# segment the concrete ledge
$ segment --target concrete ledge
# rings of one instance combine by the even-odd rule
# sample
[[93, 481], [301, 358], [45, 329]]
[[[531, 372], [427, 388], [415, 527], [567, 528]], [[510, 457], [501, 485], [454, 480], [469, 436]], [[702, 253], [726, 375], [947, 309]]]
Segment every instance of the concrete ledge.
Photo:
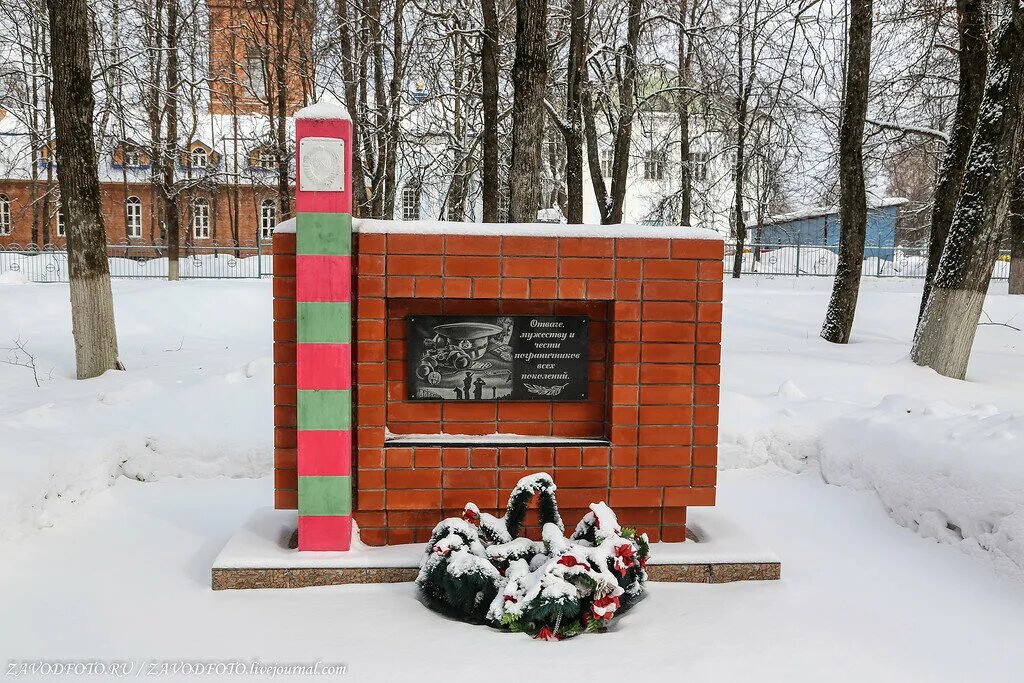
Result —
[[[296, 511], [265, 509], [256, 511], [248, 523], [232, 537], [216, 559], [212, 568], [212, 586], [213, 590], [269, 588], [291, 588], [351, 584], [408, 582], [415, 580], [424, 548], [423, 543], [371, 548], [355, 540], [349, 552], [304, 552], [288, 548], [288, 541], [297, 524]], [[657, 582], [719, 583], [738, 581], [778, 580], [781, 575], [781, 564], [778, 557], [745, 534], [716, 509], [691, 509], [686, 543], [652, 543], [648, 566], [649, 580]]]
[[[213, 568], [212, 573], [212, 586], [213, 590], [287, 588], [355, 584], [413, 582], [419, 570], [413, 568], [260, 569], [228, 568]], [[724, 583], [738, 581], [779, 580], [781, 572], [781, 563], [754, 563], [667, 565], [648, 564], [649, 581], [660, 582], [705, 583]]]

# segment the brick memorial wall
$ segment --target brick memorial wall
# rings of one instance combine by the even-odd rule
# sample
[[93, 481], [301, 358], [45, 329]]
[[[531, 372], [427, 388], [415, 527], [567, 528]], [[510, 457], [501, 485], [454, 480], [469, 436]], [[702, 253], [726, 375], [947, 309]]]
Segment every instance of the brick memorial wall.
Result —
[[[357, 221], [354, 236], [354, 377], [353, 513], [363, 541], [371, 545], [425, 542], [440, 519], [458, 514], [469, 500], [500, 516], [512, 487], [524, 474], [549, 471], [558, 486], [558, 500], [567, 524], [575, 524], [591, 502], [608, 501], [624, 525], [640, 527], [654, 540], [684, 541], [687, 506], [715, 504], [722, 304], [723, 242], [709, 239], [453, 234], [475, 230], [470, 224], [429, 223], [426, 234], [413, 234], [411, 224]], [[406, 315], [588, 315], [588, 399], [581, 401], [409, 401], [407, 388]], [[295, 234], [278, 232], [274, 237], [275, 503], [278, 508], [296, 508]], [[516, 442], [525, 437], [545, 437], [550, 442], [537, 445]], [[608, 235], [615, 225], [592, 229]], [[411, 434], [424, 444], [408, 443]]]

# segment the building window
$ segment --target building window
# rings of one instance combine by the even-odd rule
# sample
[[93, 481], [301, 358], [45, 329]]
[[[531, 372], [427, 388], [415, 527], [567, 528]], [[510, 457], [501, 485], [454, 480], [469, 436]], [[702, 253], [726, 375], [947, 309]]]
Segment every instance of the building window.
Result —
[[262, 148], [257, 153], [255, 159], [255, 167], [265, 170], [277, 170], [277, 156], [273, 152], [266, 148]]
[[414, 221], [420, 219], [420, 189], [419, 185], [407, 185], [402, 192], [402, 219], [406, 221]]
[[606, 178], [610, 178], [613, 170], [614, 156], [613, 150], [609, 148], [602, 148], [600, 151], [600, 166], [602, 175]]
[[263, 57], [257, 49], [249, 48], [246, 53], [245, 66], [245, 87], [249, 95], [253, 97], [261, 98], [266, 95], [266, 80], [265, 69], [266, 63]]
[[260, 235], [263, 240], [271, 240], [273, 237], [273, 231], [277, 224], [277, 204], [275, 199], [267, 198], [261, 202], [261, 212]]
[[12, 223], [11, 204], [8, 196], [0, 193], [0, 235], [6, 236], [12, 234]]
[[60, 237], [66, 237], [66, 215], [65, 211], [62, 206], [59, 205], [57, 213], [57, 235]]
[[202, 169], [209, 167], [209, 156], [206, 150], [201, 147], [196, 147], [191, 152], [191, 166], [194, 168], [198, 168]]
[[140, 167], [143, 165], [140, 151], [137, 147], [126, 145], [123, 150], [123, 165], [126, 167]]
[[131, 196], [126, 200], [125, 209], [126, 235], [131, 238], [140, 238], [142, 235], [142, 207], [141, 200], [135, 196]]
[[654, 180], [659, 181], [664, 179], [665, 161], [665, 156], [663, 152], [651, 150], [647, 153], [644, 160], [644, 176], [645, 180]]
[[196, 239], [208, 239], [210, 235], [210, 209], [208, 200], [204, 198], [196, 198], [192, 203], [192, 219], [193, 237]]
[[692, 180], [703, 183], [707, 181], [709, 158], [709, 154], [705, 152], [691, 152], [689, 156], [689, 160]]

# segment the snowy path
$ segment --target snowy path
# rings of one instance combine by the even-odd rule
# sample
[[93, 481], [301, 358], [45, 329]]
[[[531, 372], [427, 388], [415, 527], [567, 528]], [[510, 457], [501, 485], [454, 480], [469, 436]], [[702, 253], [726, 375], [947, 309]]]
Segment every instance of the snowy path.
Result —
[[[722, 475], [722, 509], [776, 549], [784, 561], [783, 581], [724, 585], [651, 585], [650, 598], [620, 620], [615, 635], [587, 635], [556, 645], [445, 620], [418, 604], [412, 584], [215, 593], [208, 588], [210, 563], [220, 547], [254, 507], [268, 501], [270, 480], [185, 479], [143, 484], [124, 479], [55, 528], [28, 538], [0, 570], [4, 596], [0, 622], [0, 660], [30, 658], [191, 659], [342, 662], [352, 681], [523, 681], [522, 661], [549, 668], [541, 680], [758, 681], [1014, 681], [1024, 666], [1024, 587], [1005, 582], [955, 549], [925, 540], [890, 522], [871, 494], [823, 485], [811, 474], [793, 475], [771, 467]], [[599, 660], [606, 669], [600, 677], [587, 670]]]

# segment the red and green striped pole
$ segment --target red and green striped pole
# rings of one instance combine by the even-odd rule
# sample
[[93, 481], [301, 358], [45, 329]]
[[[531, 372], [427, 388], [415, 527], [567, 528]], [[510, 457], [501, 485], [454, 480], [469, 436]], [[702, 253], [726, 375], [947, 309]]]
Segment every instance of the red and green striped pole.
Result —
[[352, 366], [351, 357], [352, 317], [351, 308], [352, 268], [351, 119], [343, 107], [320, 104], [305, 108], [296, 114], [296, 210], [297, 402], [299, 550], [349, 550], [351, 542], [352, 522]]

